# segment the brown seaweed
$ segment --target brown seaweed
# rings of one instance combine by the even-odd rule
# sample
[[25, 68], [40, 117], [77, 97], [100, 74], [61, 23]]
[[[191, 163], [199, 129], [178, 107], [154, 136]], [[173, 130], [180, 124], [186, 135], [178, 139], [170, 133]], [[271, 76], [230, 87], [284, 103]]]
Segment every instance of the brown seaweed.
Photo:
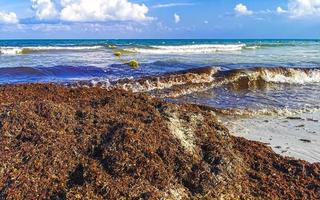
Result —
[[47, 84], [0, 86], [0, 199], [320, 199], [320, 164], [311, 164], [304, 161], [283, 157], [275, 153], [266, 145], [231, 136], [226, 128], [218, 123], [211, 110], [192, 105], [177, 105], [164, 102], [160, 99], [148, 97], [144, 94], [135, 94], [120, 90], [107, 91], [96, 87], [88, 88], [70, 88]]

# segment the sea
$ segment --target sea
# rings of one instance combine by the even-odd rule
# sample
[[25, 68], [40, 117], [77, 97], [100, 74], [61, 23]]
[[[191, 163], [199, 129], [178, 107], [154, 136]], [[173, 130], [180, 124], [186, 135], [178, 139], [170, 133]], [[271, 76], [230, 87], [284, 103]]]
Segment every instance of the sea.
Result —
[[[107, 89], [120, 88], [140, 92], [146, 92], [173, 102], [186, 102], [206, 106], [217, 109], [224, 115], [233, 116], [224, 118], [227, 127], [232, 121], [234, 132], [243, 133], [239, 135], [268, 144], [276, 151], [287, 156], [292, 156], [314, 162], [320, 161], [320, 127], [319, 123], [320, 115], [320, 40], [282, 39], [233, 39], [223, 40], [209, 39], [131, 40], [114, 40], [0, 40], [0, 84], [45, 83], [54, 83], [70, 85], [103, 87]], [[292, 131], [296, 131], [292, 138], [279, 138], [273, 139], [269, 136], [288, 136]], [[127, 63], [133, 60], [139, 62], [139, 67], [132, 67]], [[265, 124], [257, 128], [257, 124]], [[290, 150], [295, 144], [297, 148]], [[280, 145], [277, 141], [283, 141]]]

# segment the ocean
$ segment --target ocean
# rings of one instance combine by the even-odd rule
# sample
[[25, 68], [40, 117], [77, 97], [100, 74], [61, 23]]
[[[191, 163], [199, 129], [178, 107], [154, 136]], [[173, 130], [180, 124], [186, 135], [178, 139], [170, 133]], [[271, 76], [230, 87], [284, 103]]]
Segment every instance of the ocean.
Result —
[[[222, 108], [285, 109], [316, 109], [320, 103], [318, 83], [320, 80], [320, 56], [320, 40], [0, 40], [0, 84], [47, 82], [58, 82], [91, 81], [110, 82], [125, 79], [135, 79], [146, 76], [157, 76], [166, 73], [211, 66], [227, 73], [238, 71], [238, 75], [245, 76], [249, 79], [263, 79], [264, 84], [257, 85], [248, 82], [244, 88], [234, 87], [230, 88], [230, 84], [224, 84], [219, 87], [208, 87], [208, 90], [203, 90], [195, 97], [191, 95], [184, 95], [181, 99]], [[123, 63], [136, 59], [140, 64], [139, 69], [132, 69]], [[122, 52], [122, 56], [118, 57], [113, 54], [118, 51]]]
[[[320, 40], [206, 40], [201, 40], [0, 40], [0, 84], [39, 83], [53, 83], [77, 85], [91, 85], [109, 88], [118, 87], [139, 92], [148, 92], [153, 95], [165, 98], [169, 101], [194, 103], [220, 109], [221, 113], [228, 113], [234, 116], [243, 116], [236, 122], [234, 117], [229, 121], [236, 125], [233, 131], [245, 133], [239, 136], [245, 136], [274, 146], [269, 136], [290, 135], [293, 129], [297, 132], [292, 139], [278, 139], [273, 141], [283, 141], [281, 145], [277, 143], [275, 150], [285, 155], [294, 156], [312, 161], [320, 161], [320, 151], [313, 151], [320, 142], [319, 127], [320, 113]], [[137, 60], [140, 64], [139, 68], [133, 69], [125, 63], [132, 60]], [[311, 148], [308, 152], [301, 152], [305, 147], [305, 137], [310, 137]], [[288, 146], [291, 141], [295, 141], [291, 146], [299, 146], [298, 150], [283, 149], [278, 146]], [[307, 115], [303, 118], [289, 118], [295, 122], [288, 123], [288, 116]], [[264, 137], [256, 133], [257, 129], [269, 134]], [[115, 52], [120, 52], [122, 56], [115, 56]], [[257, 124], [265, 124], [261, 127], [257, 128]], [[257, 120], [260, 116], [261, 120], [252, 122], [252, 119]]]

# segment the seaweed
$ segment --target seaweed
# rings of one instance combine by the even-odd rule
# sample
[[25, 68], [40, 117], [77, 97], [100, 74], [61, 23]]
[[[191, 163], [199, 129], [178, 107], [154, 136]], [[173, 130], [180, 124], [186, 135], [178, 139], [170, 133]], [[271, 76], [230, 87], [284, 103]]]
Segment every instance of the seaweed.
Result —
[[[273, 152], [271, 148], [263, 144], [231, 136], [226, 128], [217, 121], [212, 111], [195, 105], [167, 103], [160, 99], [150, 97], [145, 94], [136, 94], [120, 90], [108, 91], [98, 87], [84, 88], [66, 87], [48, 84], [29, 84], [12, 86], [0, 86], [0, 175], [0, 199], [141, 199], [320, 199], [320, 163], [311, 164], [304, 161], [283, 157]], [[184, 146], [184, 142], [192, 142], [192, 151]]]
[[132, 60], [124, 63], [126, 64], [132, 68], [135, 69], [139, 68], [140, 65], [138, 61], [136, 60]]

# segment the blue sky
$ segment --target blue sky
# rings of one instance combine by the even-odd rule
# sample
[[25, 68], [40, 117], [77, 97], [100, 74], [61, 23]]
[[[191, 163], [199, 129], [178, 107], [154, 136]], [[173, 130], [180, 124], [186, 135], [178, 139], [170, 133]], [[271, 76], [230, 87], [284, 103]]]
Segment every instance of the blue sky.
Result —
[[199, 0], [93, 0], [0, 0], [0, 38], [218, 38], [222, 39], [227, 38], [320, 38], [320, 0]]

